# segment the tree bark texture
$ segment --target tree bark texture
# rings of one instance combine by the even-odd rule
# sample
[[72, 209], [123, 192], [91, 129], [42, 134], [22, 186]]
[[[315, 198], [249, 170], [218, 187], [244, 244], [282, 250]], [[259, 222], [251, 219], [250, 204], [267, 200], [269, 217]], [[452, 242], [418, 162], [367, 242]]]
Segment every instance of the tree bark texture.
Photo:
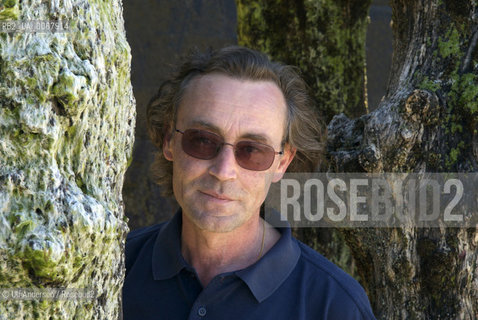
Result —
[[[328, 148], [332, 171], [348, 172], [475, 172], [477, 167], [478, 55], [478, 4], [474, 1], [417, 1], [397, 0], [391, 2], [393, 13], [394, 50], [392, 70], [386, 97], [375, 111], [352, 121], [343, 115], [336, 116], [328, 126]], [[478, 319], [478, 231], [474, 228], [440, 228], [428, 229], [405, 225], [401, 229], [350, 230], [345, 232], [345, 237], [356, 259], [359, 273], [367, 286], [377, 317], [383, 319]]]
[[0, 302], [0, 319], [117, 319], [120, 313], [120, 297], [124, 272], [123, 247], [127, 227], [124, 220], [121, 193], [123, 178], [132, 149], [134, 137], [135, 111], [130, 76], [130, 51], [125, 35], [120, 1], [69, 1], [10, 0], [1, 2], [0, 20], [30, 21], [35, 20], [52, 21], [57, 20], [68, 21], [69, 30], [65, 32], [24, 32], [0, 33], [0, 288], [86, 288], [95, 290], [97, 296], [91, 300], [67, 299], [55, 301], [37, 299], [24, 301], [13, 299]]
[[368, 23], [367, 14], [371, 0], [360, 1], [351, 0], [236, 0], [238, 16], [238, 40], [240, 44], [261, 50], [268, 53], [276, 60], [299, 67], [306, 81], [311, 87], [317, 102], [319, 110], [329, 119], [335, 114], [342, 112], [349, 116], [355, 117], [365, 113], [365, 45], [366, 27]]

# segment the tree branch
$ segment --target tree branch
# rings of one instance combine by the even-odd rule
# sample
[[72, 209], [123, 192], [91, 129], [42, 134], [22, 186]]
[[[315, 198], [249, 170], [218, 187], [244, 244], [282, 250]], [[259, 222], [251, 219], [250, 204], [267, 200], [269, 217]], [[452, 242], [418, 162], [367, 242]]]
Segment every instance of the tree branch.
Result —
[[467, 73], [469, 71], [471, 63], [471, 59], [473, 52], [477, 47], [478, 43], [478, 26], [475, 26], [474, 29], [472, 37], [464, 60], [463, 65], [461, 69], [461, 74]]

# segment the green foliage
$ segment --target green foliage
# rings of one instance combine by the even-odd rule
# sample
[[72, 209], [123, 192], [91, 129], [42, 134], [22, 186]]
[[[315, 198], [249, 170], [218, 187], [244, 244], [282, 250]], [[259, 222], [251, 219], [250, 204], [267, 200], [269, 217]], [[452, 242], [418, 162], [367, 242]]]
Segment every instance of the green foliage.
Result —
[[466, 110], [471, 114], [475, 114], [478, 109], [478, 76], [471, 73], [467, 73], [460, 76], [456, 76], [451, 89], [450, 96], [454, 102]]
[[451, 122], [451, 134], [453, 134], [457, 132], [463, 132], [463, 128], [461, 124], [455, 122]]
[[[450, 88], [447, 94], [448, 109], [457, 111], [462, 110], [466, 111], [466, 116], [476, 117], [476, 111], [478, 111], [478, 76], [472, 72], [462, 73], [460, 70], [460, 62], [464, 59], [465, 51], [461, 45], [468, 41], [468, 36], [466, 32], [462, 31], [453, 24], [444, 37], [439, 39], [438, 44], [439, 59], [445, 63], [449, 62], [454, 68], [449, 75], [449, 80]], [[466, 41], [462, 39], [467, 39]]]
[[457, 133], [462, 134], [464, 131], [468, 137], [475, 129], [478, 118], [478, 79], [477, 75], [471, 73], [459, 74], [457, 66], [450, 77], [451, 86], [449, 91], [446, 95], [449, 115], [445, 118], [446, 133], [452, 133], [450, 138], [454, 141], [449, 144], [457, 147], [453, 147], [445, 158], [445, 166], [447, 170], [452, 170], [459, 161], [460, 154], [464, 153], [465, 147], [465, 143], [463, 139], [457, 143]]
[[456, 163], [456, 162], [458, 158], [459, 152], [458, 148], [452, 148], [450, 152], [449, 159], [449, 163], [447, 163], [447, 166], [451, 166], [452, 164]]
[[451, 169], [453, 166], [453, 165], [457, 163], [459, 156], [464, 149], [465, 145], [463, 141], [460, 141], [456, 148], [453, 148], [451, 149], [449, 154], [445, 161], [447, 161], [445, 163], [446, 167]]
[[444, 38], [440, 38], [438, 42], [438, 49], [441, 57], [446, 58], [450, 56], [451, 55], [455, 55], [459, 54], [460, 46], [460, 34], [456, 28], [451, 28], [446, 34]]
[[475, 132], [478, 119], [478, 77], [473, 60], [470, 67], [464, 69], [463, 65], [469, 44], [471, 30], [465, 28], [462, 20], [467, 18], [459, 14], [462, 10], [455, 6], [456, 2], [447, 2], [447, 7], [452, 4], [456, 10], [450, 14], [450, 24], [435, 32], [445, 34], [439, 37], [436, 43], [436, 49], [433, 53], [434, 66], [431, 73], [424, 75], [416, 72], [417, 87], [437, 93], [444, 103], [445, 111], [441, 126], [444, 131], [446, 141], [442, 141], [445, 151], [442, 150], [442, 157], [438, 159], [439, 165], [435, 166], [441, 170], [454, 171], [463, 159], [463, 155], [470, 146], [471, 134]]
[[426, 75], [423, 79], [418, 86], [419, 89], [424, 89], [433, 92], [437, 91], [440, 87], [440, 85], [438, 82], [430, 80]]

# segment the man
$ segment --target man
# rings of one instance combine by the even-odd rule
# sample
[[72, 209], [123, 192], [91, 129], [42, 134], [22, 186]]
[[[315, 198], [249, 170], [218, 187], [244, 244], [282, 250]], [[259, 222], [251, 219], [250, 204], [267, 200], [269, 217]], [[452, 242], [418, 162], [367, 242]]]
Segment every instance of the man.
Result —
[[228, 47], [219, 51], [192, 55], [182, 66], [177, 75], [162, 85], [158, 93], [150, 102], [147, 114], [150, 136], [160, 151], [154, 165], [158, 181], [168, 195], [173, 193], [181, 209], [169, 222], [131, 232], [126, 243], [126, 275], [123, 293], [124, 319], [239, 319], [244, 320], [263, 319], [286, 320], [309, 319], [374, 319], [367, 297], [358, 283], [315, 251], [293, 238], [289, 228], [276, 229], [261, 218], [260, 211], [271, 183], [279, 181], [286, 170], [314, 170], [321, 155], [320, 128], [304, 83], [291, 67], [272, 62], [263, 54], [243, 47]]

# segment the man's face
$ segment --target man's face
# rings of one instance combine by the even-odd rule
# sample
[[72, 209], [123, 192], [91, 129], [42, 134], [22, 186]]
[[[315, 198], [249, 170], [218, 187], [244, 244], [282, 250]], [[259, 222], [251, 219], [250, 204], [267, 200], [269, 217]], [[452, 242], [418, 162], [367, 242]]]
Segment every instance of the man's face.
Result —
[[[184, 216], [200, 229], [215, 232], [228, 232], [241, 226], [254, 216], [258, 217], [261, 204], [265, 199], [271, 183], [279, 181], [293, 157], [293, 153], [288, 146], [285, 146], [283, 155], [276, 155], [272, 166], [264, 171], [253, 171], [242, 168], [236, 161], [232, 147], [225, 144], [215, 158], [208, 160], [197, 159], [185, 153], [181, 145], [182, 134], [175, 132], [173, 127], [171, 139], [164, 144], [163, 153], [168, 160], [173, 161], [173, 188], [175, 196], [183, 211]], [[257, 81], [239, 80], [220, 74], [209, 74], [192, 80], [185, 93], [178, 110], [176, 129], [183, 131], [190, 129], [199, 129], [215, 133], [223, 138], [225, 142], [233, 144], [243, 140], [260, 142], [273, 147], [275, 151], [281, 151], [281, 142], [284, 136], [286, 120], [286, 104], [282, 93], [275, 83], [267, 81]]]

